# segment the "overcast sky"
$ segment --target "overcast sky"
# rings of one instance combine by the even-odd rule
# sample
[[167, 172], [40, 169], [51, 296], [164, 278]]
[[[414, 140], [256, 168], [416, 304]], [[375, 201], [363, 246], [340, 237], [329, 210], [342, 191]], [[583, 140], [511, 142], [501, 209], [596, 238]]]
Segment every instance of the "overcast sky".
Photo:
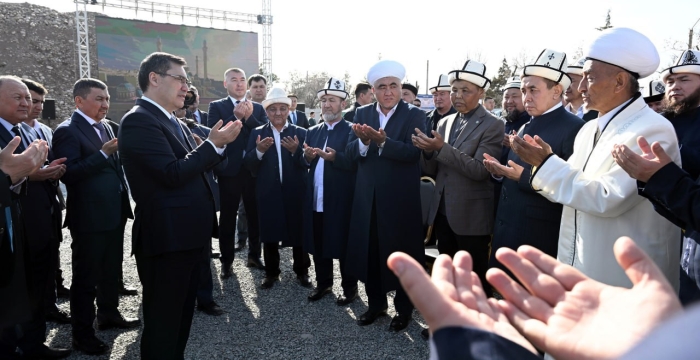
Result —
[[[439, 75], [460, 67], [469, 56], [479, 55], [486, 63], [488, 77], [494, 76], [504, 56], [509, 61], [523, 53], [534, 59], [545, 47], [573, 54], [597, 34], [595, 28], [604, 25], [606, 13], [610, 8], [613, 27], [632, 27], [650, 37], [661, 54], [661, 69], [670, 65], [672, 55], [681, 52], [671, 50], [670, 45], [674, 40], [687, 44], [689, 28], [700, 18], [700, 7], [697, 0], [599, 0], [577, 1], [536, 0], [524, 1], [501, 0], [471, 1], [446, 0], [408, 1], [369, 0], [329, 1], [315, 0], [272, 0], [273, 25], [272, 30], [272, 70], [284, 81], [293, 70], [301, 73], [325, 71], [341, 79], [346, 70], [354, 81], [362, 79], [371, 65], [380, 57], [401, 61], [407, 67], [407, 81], [419, 82], [421, 93], [425, 93], [426, 61], [430, 62], [429, 85], [433, 86]], [[216, 0], [162, 0], [159, 2], [258, 14], [262, 12], [262, 1]], [[75, 4], [70, 0], [29, 0], [28, 2], [49, 7], [64, 12], [75, 12]], [[259, 32], [260, 59], [262, 63], [262, 29], [259, 25], [229, 24], [229, 29]], [[134, 18], [134, 12], [107, 8], [105, 15], [126, 18]], [[152, 18], [150, 13], [140, 11], [138, 18], [142, 20], [166, 21], [164, 17]], [[88, 6], [89, 11], [102, 12], [101, 6]], [[200, 20], [199, 26], [210, 27], [209, 20]], [[181, 18], [172, 15], [171, 22], [181, 24]], [[699, 23], [695, 28], [696, 34], [700, 31]], [[120, 0], [106, 0], [114, 3]]]

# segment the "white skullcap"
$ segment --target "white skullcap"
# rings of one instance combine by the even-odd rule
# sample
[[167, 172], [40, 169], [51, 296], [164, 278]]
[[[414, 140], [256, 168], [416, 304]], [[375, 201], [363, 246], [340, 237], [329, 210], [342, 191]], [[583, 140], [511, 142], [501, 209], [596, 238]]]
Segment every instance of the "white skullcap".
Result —
[[590, 45], [585, 54], [586, 59], [596, 60], [617, 66], [633, 74], [637, 79], [646, 77], [651, 75], [658, 69], [660, 62], [659, 54], [653, 43], [644, 35], [632, 29], [615, 27], [602, 32]]
[[373, 86], [379, 79], [387, 77], [394, 77], [399, 79], [399, 81], [403, 81], [405, 74], [405, 67], [397, 61], [389, 60], [381, 60], [371, 67], [367, 75], [368, 82]]
[[275, 103], [279, 103], [284, 104], [291, 106], [291, 99], [287, 97], [286, 91], [281, 87], [277, 86], [273, 86], [270, 90], [267, 95], [266, 100], [263, 100], [262, 105], [265, 109], [269, 106]]

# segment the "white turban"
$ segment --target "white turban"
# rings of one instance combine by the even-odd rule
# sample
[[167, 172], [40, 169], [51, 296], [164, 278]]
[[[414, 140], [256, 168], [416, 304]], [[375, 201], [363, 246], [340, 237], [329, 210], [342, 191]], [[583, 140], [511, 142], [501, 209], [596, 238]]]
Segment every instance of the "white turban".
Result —
[[634, 30], [627, 28], [614, 28], [603, 31], [590, 45], [588, 49], [585, 53], [585, 58], [593, 60], [597, 60], [623, 68], [634, 75], [638, 78], [644, 78], [653, 74], [659, 66], [660, 62], [660, 58], [657, 50], [652, 42], [644, 35]]
[[381, 60], [371, 67], [367, 75], [368, 82], [374, 87], [375, 82], [382, 78], [389, 77], [394, 77], [399, 79], [399, 81], [403, 81], [405, 74], [405, 69], [403, 65], [396, 61], [390, 60]]

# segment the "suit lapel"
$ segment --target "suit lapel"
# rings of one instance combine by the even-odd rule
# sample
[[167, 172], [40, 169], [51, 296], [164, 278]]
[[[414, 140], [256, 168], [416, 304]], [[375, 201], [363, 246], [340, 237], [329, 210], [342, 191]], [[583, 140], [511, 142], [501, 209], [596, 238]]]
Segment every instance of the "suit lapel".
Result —
[[85, 118], [76, 112], [73, 117], [73, 121], [75, 122], [77, 127], [90, 141], [96, 149], [100, 150], [103, 144], [101, 140], [97, 134], [94, 129], [88, 122]]
[[7, 146], [7, 145], [14, 137], [14, 135], [9, 132], [5, 127], [0, 125], [0, 140], [2, 140], [2, 144], [0, 144], [3, 148]]
[[485, 109], [479, 105], [479, 109], [476, 112], [468, 122], [464, 129], [463, 129], [454, 143], [453, 147], [459, 147], [460, 144], [465, 141], [468, 136], [482, 123], [483, 123], [483, 119], [486, 115]]

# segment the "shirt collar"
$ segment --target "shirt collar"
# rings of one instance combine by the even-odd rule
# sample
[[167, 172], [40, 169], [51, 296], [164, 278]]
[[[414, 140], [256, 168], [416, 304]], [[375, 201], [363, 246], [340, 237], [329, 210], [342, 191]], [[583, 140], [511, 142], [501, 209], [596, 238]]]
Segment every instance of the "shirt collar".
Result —
[[76, 109], [76, 112], [82, 116], [91, 126], [97, 123], [98, 122], [85, 114], [79, 109]]
[[597, 122], [598, 120], [598, 126], [601, 133], [607, 125], [612, 119], [615, 114], [624, 106], [632, 101], [632, 98], [631, 98], [605, 114], [605, 115], [598, 117]]
[[33, 127], [37, 132], [41, 131], [41, 123], [37, 120], [35, 118], [34, 122], [34, 126]]
[[328, 123], [329, 122], [324, 122], [328, 128], [328, 130], [333, 130], [334, 127], [342, 121], [344, 121], [341, 119], [337, 121], [332, 124]]
[[236, 99], [229, 95], [228, 97], [232, 102], [235, 106], [237, 100], [238, 101], [241, 102], [245, 100], [245, 96], [244, 98], [240, 100]]
[[171, 113], [170, 113], [164, 108], [154, 101], [149, 98], [145, 96], [142, 96], [142, 99], [154, 105], [163, 112], [164, 115], [168, 118], [172, 118], [174, 115]]
[[[397, 108], [398, 104], [398, 102], [390, 111], [386, 116], [387, 118], [391, 117]], [[384, 116], [383, 111], [382, 113], [380, 105], [377, 101], [376, 107], [376, 111], [381, 115], [379, 116]]]
[[544, 115], [553, 111], [561, 107], [562, 105], [562, 103], [561, 102], [557, 102], [555, 105], [541, 115]]
[[7, 130], [13, 137], [14, 135], [14, 133], [12, 132], [12, 128], [16, 125], [13, 125], [6, 120], [0, 117], [0, 122]]
[[276, 127], [270, 122], [270, 127], [271, 127], [273, 131], [280, 133], [284, 131], [289, 126], [289, 122], [287, 121], [285, 121], [285, 125], [284, 123], [282, 131], [277, 131]]

